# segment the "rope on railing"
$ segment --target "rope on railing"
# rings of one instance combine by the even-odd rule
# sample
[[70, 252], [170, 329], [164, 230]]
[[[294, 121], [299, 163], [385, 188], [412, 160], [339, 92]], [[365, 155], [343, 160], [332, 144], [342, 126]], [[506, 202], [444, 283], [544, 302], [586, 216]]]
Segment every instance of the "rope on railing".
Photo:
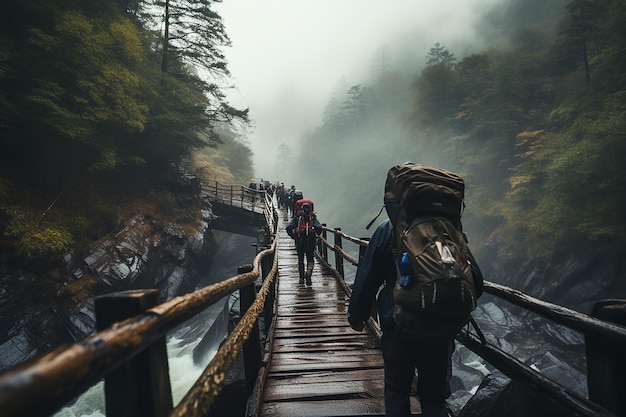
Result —
[[[200, 417], [206, 415], [222, 388], [226, 375], [244, 342], [248, 337], [252, 328], [263, 308], [270, 286], [275, 279], [278, 268], [278, 256], [274, 256], [274, 260], [271, 271], [264, 280], [260, 290], [254, 302], [238, 323], [233, 331], [219, 349], [216, 355], [207, 366], [202, 374], [170, 415], [172, 417]], [[272, 248], [261, 252], [254, 260], [254, 270], [258, 271], [261, 258], [275, 252], [277, 241], [275, 239]]]
[[[332, 244], [332, 246], [327, 240], [320, 236], [321, 237], [318, 237], [330, 250], [336, 253], [338, 253], [345, 259], [353, 265], [358, 267], [358, 260], [350, 255], [341, 248], [336, 245]], [[361, 240], [352, 238], [357, 241], [362, 242]]]
[[339, 235], [343, 238], [356, 244], [360, 246], [365, 247], [368, 245], [368, 241], [351, 236], [339, 230], [329, 228], [325, 226], [324, 225], [323, 229], [334, 234]]

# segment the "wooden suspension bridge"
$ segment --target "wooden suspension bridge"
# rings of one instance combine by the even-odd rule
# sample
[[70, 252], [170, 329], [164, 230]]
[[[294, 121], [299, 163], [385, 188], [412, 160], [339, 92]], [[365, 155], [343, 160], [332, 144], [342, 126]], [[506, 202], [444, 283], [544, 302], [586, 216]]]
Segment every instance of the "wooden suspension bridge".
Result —
[[[260, 250], [251, 265], [241, 267], [237, 275], [219, 283], [161, 303], [157, 291], [145, 290], [123, 292], [95, 299], [98, 332], [72, 346], [60, 348], [0, 374], [0, 408], [3, 416], [48, 416], [101, 380], [105, 380], [106, 416], [198, 417], [211, 415], [211, 407], [220, 396], [228, 372], [239, 354], [243, 356], [247, 395], [246, 416], [384, 416], [383, 366], [379, 346], [380, 329], [372, 316], [364, 333], [351, 331], [345, 317], [350, 291], [344, 280], [344, 261], [357, 266], [360, 256], [352, 256], [342, 248], [344, 243], [355, 244], [360, 255], [368, 242], [347, 235], [340, 230], [326, 227], [318, 243], [317, 260], [311, 287], [300, 284], [293, 241], [284, 232], [286, 213], [279, 214], [268, 195], [239, 186], [223, 186], [216, 183], [203, 190], [214, 203], [214, 210], [225, 218], [214, 223], [225, 229], [232, 227], [240, 233], [257, 234]], [[624, 347], [626, 339], [625, 314], [623, 300], [609, 300], [598, 304], [592, 317], [536, 299], [512, 289], [486, 281], [484, 291], [582, 333], [586, 337], [589, 398], [581, 397], [482, 340], [476, 335], [463, 330], [456, 339], [526, 389], [530, 398], [557, 411], [551, 416], [626, 416]], [[241, 318], [201, 375], [178, 404], [172, 402], [165, 338], [170, 331], [234, 291], [240, 291]], [[412, 414], [420, 415], [419, 399], [412, 398]], [[329, 251], [334, 253], [334, 266], [329, 259]]]

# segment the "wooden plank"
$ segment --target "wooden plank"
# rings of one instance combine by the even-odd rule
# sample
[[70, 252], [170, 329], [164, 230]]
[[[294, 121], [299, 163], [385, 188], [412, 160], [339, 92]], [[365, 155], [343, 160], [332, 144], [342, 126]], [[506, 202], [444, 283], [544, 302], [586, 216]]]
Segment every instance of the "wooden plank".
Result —
[[343, 369], [373, 368], [383, 368], [383, 361], [380, 355], [371, 354], [367, 355], [351, 354], [346, 353], [333, 355], [335, 357], [330, 357], [327, 355], [321, 355], [318, 353], [300, 352], [298, 353], [276, 354], [272, 361], [272, 372], [283, 372], [286, 370], [300, 370], [304, 372], [315, 370], [332, 369], [336, 370]]
[[[318, 401], [305, 401], [273, 402], [264, 404], [262, 410], [262, 415], [270, 417], [309, 417], [330, 416], [341, 417], [376, 416], [385, 417], [384, 402], [377, 398], [365, 398], [359, 399], [339, 398], [337, 399]], [[411, 409], [412, 415], [417, 415], [421, 413], [418, 401], [413, 396], [411, 399]]]
[[377, 399], [333, 399], [335, 400], [316, 401], [313, 403], [309, 401], [270, 402], [263, 405], [262, 410], [262, 415], [269, 417], [309, 417], [332, 416], [340, 417], [349, 416], [384, 416], [384, 403]]
[[266, 401], [289, 401], [303, 398], [314, 399], [323, 399], [332, 396], [341, 396], [345, 398], [352, 397], [357, 398], [362, 397], [365, 393], [373, 398], [383, 398], [384, 394], [384, 381], [382, 380], [367, 380], [322, 382], [302, 384], [275, 384], [267, 389], [265, 395]]
[[367, 363], [383, 359], [379, 351], [372, 349], [363, 351], [357, 350], [353, 350], [319, 351], [293, 352], [275, 353], [275, 358], [272, 360], [291, 361], [310, 361], [329, 362], [350, 361], [352, 362], [360, 360]]
[[365, 380], [374, 381], [383, 381], [383, 369], [359, 369], [357, 370], [347, 370], [337, 371], [333, 370], [327, 371], [318, 371], [305, 374], [299, 373], [291, 373], [273, 374], [273, 386], [306, 384], [315, 383], [315, 384], [324, 383], [333, 384], [348, 381], [361, 381]]
[[274, 345], [274, 352], [277, 353], [293, 351], [300, 351], [305, 350], [318, 351], [322, 350], [327, 351], [353, 349], [371, 349], [376, 348], [375, 342], [368, 339], [361, 341], [353, 340], [342, 342], [343, 341], [320, 342], [314, 342], [314, 343], [302, 341], [299, 343], [283, 343]]
[[311, 327], [316, 328], [339, 327], [346, 327], [334, 322], [345, 318], [345, 316], [335, 318], [331, 315], [327, 315], [323, 316], [319, 316], [314, 318], [308, 318], [305, 316], [285, 316], [277, 323], [276, 330], [282, 330], [292, 328], [296, 328]]
[[296, 338], [309, 336], [310, 337], [322, 336], [333, 337], [343, 337], [349, 339], [355, 337], [356, 335], [355, 331], [348, 327], [344, 327], [330, 326], [322, 328], [311, 326], [298, 328], [294, 327], [287, 329], [276, 329], [276, 337], [291, 337]]

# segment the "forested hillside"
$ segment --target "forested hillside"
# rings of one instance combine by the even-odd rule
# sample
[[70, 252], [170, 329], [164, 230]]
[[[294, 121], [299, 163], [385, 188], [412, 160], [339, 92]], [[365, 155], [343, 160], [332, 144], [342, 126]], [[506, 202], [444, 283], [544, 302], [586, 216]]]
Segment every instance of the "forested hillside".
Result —
[[[410, 160], [455, 170], [467, 178], [466, 229], [483, 243], [495, 235], [507, 240], [511, 253], [535, 256], [556, 245], [591, 245], [610, 248], [624, 247], [626, 183], [620, 167], [625, 159], [626, 5], [618, 0], [511, 0], [484, 15], [483, 47], [463, 55], [438, 42], [425, 52], [423, 69], [384, 68], [368, 82], [339, 84], [335, 96], [329, 99], [321, 126], [303, 136], [294, 172], [282, 175], [318, 201], [321, 220], [359, 236], [368, 234], [363, 228], [381, 207], [385, 172], [393, 164]], [[29, 263], [53, 260], [74, 246], [108, 231], [127, 216], [140, 210], [156, 217], [176, 215], [179, 205], [168, 188], [186, 160], [205, 178], [246, 184], [253, 175], [252, 153], [232, 125], [248, 123], [248, 111], [231, 107], [225, 97], [231, 82], [222, 49], [230, 44], [220, 17], [211, 7], [212, 1], [191, 2], [180, 0], [29, 1], [5, 0], [0, 7], [0, 221], [3, 248]]]
[[182, 206], [170, 191], [182, 171], [193, 169], [180, 161], [196, 161], [214, 179], [225, 178], [234, 182], [247, 182], [252, 174], [252, 153], [234, 132], [233, 126], [248, 124], [248, 110], [231, 107], [226, 100], [226, 89], [230, 87], [229, 74], [222, 50], [230, 42], [218, 15], [207, 2], [167, 1], [151, 0], [46, 1], [4, 0], [0, 6], [0, 231], [3, 250], [32, 266], [40, 264], [45, 272], [63, 253], [112, 229], [131, 216], [141, 213], [159, 219], [186, 222], [185, 216], [193, 216], [194, 208]]
[[438, 43], [425, 53], [425, 66], [417, 76], [399, 69], [382, 73], [368, 85], [348, 85], [329, 102], [322, 126], [302, 139], [302, 150], [294, 177], [299, 187], [315, 195], [308, 195], [324, 202], [318, 205], [321, 219], [357, 235], [366, 233], [364, 227], [381, 207], [386, 171], [391, 165], [409, 160], [455, 170], [467, 179], [467, 208], [464, 218], [465, 227], [480, 244], [495, 236], [505, 239], [511, 255], [534, 256], [550, 253], [554, 247], [594, 246], [611, 250], [622, 250], [626, 241], [626, 176], [622, 170], [626, 153], [626, 3], [622, 1], [575, 0], [558, 2], [513, 1], [485, 16], [485, 27], [489, 27], [487, 47], [462, 57]]

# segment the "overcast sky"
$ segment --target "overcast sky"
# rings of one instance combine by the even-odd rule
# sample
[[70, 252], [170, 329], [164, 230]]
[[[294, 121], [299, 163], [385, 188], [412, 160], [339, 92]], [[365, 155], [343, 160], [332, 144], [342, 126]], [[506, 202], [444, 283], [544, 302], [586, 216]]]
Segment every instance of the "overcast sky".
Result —
[[239, 108], [249, 108], [253, 124], [248, 134], [248, 140], [253, 151], [256, 177], [272, 178], [278, 174], [273, 169], [276, 150], [283, 142], [296, 151], [299, 139], [305, 131], [320, 125], [323, 109], [342, 77], [349, 85], [368, 84], [378, 51], [386, 47], [390, 65], [421, 65], [429, 48], [439, 41], [458, 57], [462, 56], [476, 42], [475, 25], [478, 17], [491, 5], [504, 0], [224, 0], [215, 7], [222, 18], [233, 46], [224, 50], [236, 89], [229, 92], [229, 102]]

